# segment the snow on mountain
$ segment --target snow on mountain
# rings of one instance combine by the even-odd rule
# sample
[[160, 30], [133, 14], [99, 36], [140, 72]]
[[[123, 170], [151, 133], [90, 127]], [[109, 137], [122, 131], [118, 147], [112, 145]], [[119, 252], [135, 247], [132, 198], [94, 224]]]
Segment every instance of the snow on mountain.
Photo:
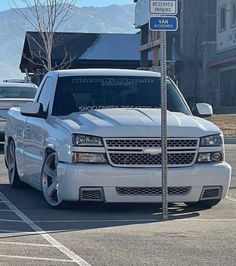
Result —
[[[134, 33], [137, 31], [134, 27], [134, 21], [135, 7], [132, 3], [131, 5], [113, 5], [106, 7], [82, 7], [84, 8], [74, 7], [71, 18], [58, 29], [58, 31], [75, 32], [107, 33]], [[33, 30], [27, 21], [12, 9], [0, 12], [0, 80], [10, 78], [16, 78], [23, 77], [19, 70], [19, 66], [22, 52], [25, 33], [28, 30]], [[25, 9], [26, 13], [27, 9]]]

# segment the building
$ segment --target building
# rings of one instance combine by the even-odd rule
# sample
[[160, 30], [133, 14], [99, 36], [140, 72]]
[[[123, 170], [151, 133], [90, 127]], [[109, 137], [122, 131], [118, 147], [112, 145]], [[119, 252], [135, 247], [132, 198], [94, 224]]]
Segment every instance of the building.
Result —
[[[141, 43], [139, 48], [140, 54], [140, 67], [145, 69], [156, 70], [160, 70], [160, 43], [159, 36], [160, 38], [159, 32], [151, 32], [149, 29], [149, 1], [145, 0], [133, 0], [136, 4], [135, 15], [135, 27], [140, 29]], [[174, 72], [175, 64], [178, 59], [178, 54], [176, 50], [176, 42], [179, 42], [179, 31], [173, 32], [167, 34], [167, 56], [168, 62], [169, 72], [175, 80]], [[152, 64], [150, 68], [150, 58], [152, 58]]]
[[[168, 55], [169, 67], [173, 66], [175, 76], [179, 86], [187, 99], [192, 102], [207, 102], [213, 105], [216, 111], [227, 112], [236, 110], [236, 0], [178, 0], [178, 8], [179, 30], [174, 33], [167, 33], [168, 51]], [[141, 43], [140, 50], [141, 54], [140, 59], [141, 65], [145, 66], [148, 52], [152, 51], [154, 59], [156, 54], [155, 49], [159, 46], [158, 36], [154, 43], [151, 36], [154, 34], [149, 31], [148, 21], [150, 16], [149, 11], [149, 1], [145, 0], [133, 0], [136, 4], [136, 11], [135, 26], [141, 30]], [[153, 59], [153, 65], [160, 63]]]
[[177, 45], [180, 52], [180, 60], [177, 67], [180, 88], [184, 91], [186, 97], [195, 102], [207, 102], [213, 105], [215, 107], [220, 105], [220, 96], [217, 90], [218, 83], [217, 80], [217, 74], [215, 70], [209, 67], [210, 62], [214, 59], [216, 52], [216, 0], [179, 0], [179, 12], [180, 28], [179, 26], [180, 41]]
[[216, 44], [216, 52], [215, 56], [209, 66], [212, 70], [214, 68], [217, 73], [217, 78], [218, 82], [217, 86], [220, 99], [219, 105], [223, 107], [227, 110], [236, 111], [236, 108], [233, 109], [232, 107], [236, 107], [236, 0], [217, 0], [217, 11]]
[[[52, 66], [57, 69], [60, 68], [116, 68], [135, 69], [139, 67], [139, 51], [138, 53], [140, 38], [139, 34], [112, 34], [106, 33], [102, 34], [90, 33], [81, 33], [55, 32], [54, 37], [52, 56]], [[43, 41], [41, 35], [37, 32], [26, 32], [20, 67], [21, 72], [26, 73], [35, 73], [34, 78], [36, 77], [36, 83], [39, 83], [46, 70], [43, 65], [43, 58], [46, 56], [43, 48]]]

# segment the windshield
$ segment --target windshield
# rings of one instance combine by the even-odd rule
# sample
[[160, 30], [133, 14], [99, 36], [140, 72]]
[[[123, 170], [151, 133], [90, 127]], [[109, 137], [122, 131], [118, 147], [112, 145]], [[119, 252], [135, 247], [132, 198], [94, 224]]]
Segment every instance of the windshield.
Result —
[[[115, 76], [107, 77], [101, 76], [91, 76], [85, 77], [63, 77], [59, 78], [56, 90], [53, 109], [53, 115], [67, 115], [73, 112], [85, 112], [94, 109], [117, 108], [161, 108], [161, 99], [160, 78], [146, 77], [132, 77], [127, 76], [123, 77]], [[181, 112], [189, 115], [188, 109], [181, 96], [169, 79], [167, 82], [168, 90], [168, 111]]]
[[10, 87], [6, 86], [8, 87], [0, 87], [0, 98], [34, 98], [35, 95], [37, 90], [35, 87]]

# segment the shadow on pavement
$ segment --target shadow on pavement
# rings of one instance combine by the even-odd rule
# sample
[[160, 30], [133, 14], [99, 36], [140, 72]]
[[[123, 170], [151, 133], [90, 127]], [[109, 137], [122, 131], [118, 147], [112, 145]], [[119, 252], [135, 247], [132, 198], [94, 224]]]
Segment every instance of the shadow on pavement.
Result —
[[[0, 191], [20, 210], [43, 229], [52, 233], [56, 233], [83, 230], [121, 226], [125, 225], [146, 224], [162, 222], [162, 215], [161, 204], [114, 204], [92, 203], [73, 204], [70, 209], [60, 210], [51, 209], [44, 200], [40, 192], [32, 188], [14, 189], [8, 185], [4, 184], [0, 186]], [[169, 204], [169, 220], [176, 220], [190, 218], [195, 218], [200, 216], [199, 210], [192, 209], [187, 207], [183, 204]], [[0, 234], [0, 238], [5, 238], [6, 237]], [[32, 232], [31, 228], [26, 232]], [[23, 236], [26, 231], [22, 231]]]

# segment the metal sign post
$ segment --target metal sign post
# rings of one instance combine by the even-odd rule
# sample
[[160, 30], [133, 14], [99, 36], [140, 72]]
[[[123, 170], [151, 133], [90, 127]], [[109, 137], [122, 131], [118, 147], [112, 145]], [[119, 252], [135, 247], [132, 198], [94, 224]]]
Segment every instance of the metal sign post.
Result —
[[150, 0], [150, 13], [158, 15], [159, 16], [150, 17], [149, 23], [149, 27], [151, 31], [160, 31], [161, 60], [161, 128], [162, 150], [162, 219], [167, 221], [168, 217], [168, 184], [167, 179], [168, 171], [168, 159], [167, 146], [168, 142], [167, 135], [167, 84], [166, 80], [167, 76], [167, 50], [166, 31], [176, 31], [178, 28], [178, 21], [177, 17], [169, 16], [177, 14], [177, 10], [178, 4], [177, 0]]
[[167, 58], [166, 54], [167, 50], [166, 45], [166, 31], [162, 31], [160, 34], [161, 40], [161, 51], [162, 55], [161, 60], [161, 128], [162, 150], [162, 219], [167, 221], [168, 217], [168, 194], [167, 173], [168, 158], [167, 149], [167, 85], [166, 81], [167, 71]]

